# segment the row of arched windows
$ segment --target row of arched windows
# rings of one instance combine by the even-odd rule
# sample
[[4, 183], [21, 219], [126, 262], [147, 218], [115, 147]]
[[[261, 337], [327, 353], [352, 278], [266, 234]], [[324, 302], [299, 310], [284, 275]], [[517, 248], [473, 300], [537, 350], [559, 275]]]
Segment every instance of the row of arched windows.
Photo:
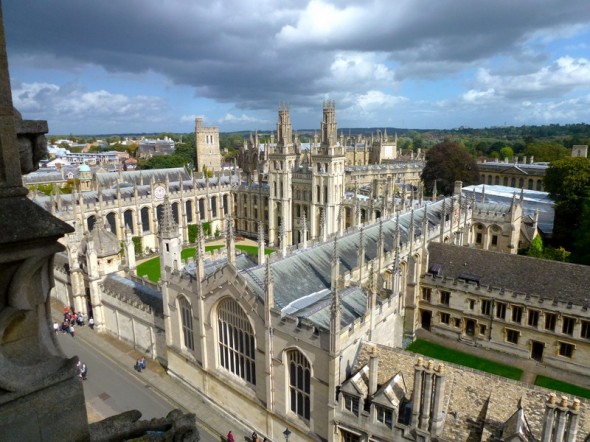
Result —
[[[220, 366], [252, 385], [256, 385], [256, 364], [255, 360], [256, 346], [254, 332], [246, 314], [239, 304], [234, 299], [228, 298], [220, 302], [217, 310], [219, 362]], [[298, 350], [291, 350], [287, 354], [288, 366], [289, 398], [290, 411], [309, 421], [311, 414], [311, 366], [307, 358]], [[191, 306], [186, 298], [180, 297], [179, 302], [180, 323], [182, 334], [182, 347], [188, 350], [194, 351], [194, 335]]]
[[481, 183], [491, 185], [500, 185], [512, 187], [522, 188], [524, 189], [542, 191], [543, 189], [543, 178], [521, 178], [505, 176], [495, 175], [487, 175], [483, 174]]

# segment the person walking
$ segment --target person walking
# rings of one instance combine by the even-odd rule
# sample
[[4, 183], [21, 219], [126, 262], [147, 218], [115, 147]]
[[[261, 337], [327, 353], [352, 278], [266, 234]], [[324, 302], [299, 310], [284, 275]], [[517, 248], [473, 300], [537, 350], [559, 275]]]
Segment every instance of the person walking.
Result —
[[231, 430], [228, 433], [227, 438], [227, 442], [235, 442], [234, 437]]
[[94, 327], [94, 321], [93, 317], [90, 317], [88, 321], [89, 326], [93, 331]]
[[58, 323], [56, 322], [54, 322], [53, 325], [53, 329], [56, 335], [57, 333], [58, 335], [59, 329], [60, 328]]
[[80, 367], [80, 376], [82, 379], [83, 380], [87, 380], [87, 368], [86, 364], [82, 362], [81, 366]]

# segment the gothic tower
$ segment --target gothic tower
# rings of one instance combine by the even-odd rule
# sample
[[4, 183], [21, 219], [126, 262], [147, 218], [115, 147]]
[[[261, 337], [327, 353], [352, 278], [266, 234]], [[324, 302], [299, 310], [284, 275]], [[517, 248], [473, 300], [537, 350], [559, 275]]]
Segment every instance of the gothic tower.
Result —
[[270, 188], [269, 219], [268, 218], [269, 228], [268, 237], [269, 245], [278, 243], [279, 225], [284, 233], [283, 244], [288, 245], [293, 244], [292, 205], [292, 171], [295, 165], [297, 155], [293, 141], [289, 106], [281, 105], [278, 112], [277, 133], [277, 144], [269, 149], [269, 169], [268, 180]]
[[335, 102], [329, 100], [323, 102], [323, 119], [321, 125], [321, 133], [320, 146], [312, 149], [311, 161], [312, 171], [312, 198], [309, 217], [310, 225], [310, 234], [313, 238], [317, 238], [321, 231], [320, 221], [323, 217], [325, 221], [326, 230], [325, 234], [329, 235], [339, 231], [337, 223], [344, 220], [338, 221], [338, 210], [343, 198], [344, 186], [345, 146], [338, 145], [337, 134], [337, 125], [335, 115]]
[[221, 157], [219, 137], [219, 127], [202, 127], [203, 119], [199, 117], [195, 119], [195, 134], [196, 156], [196, 167], [197, 171], [202, 172], [205, 170], [210, 171], [221, 171]]
[[167, 194], [163, 206], [163, 212], [162, 217], [159, 221], [159, 227], [158, 231], [159, 241], [161, 277], [163, 281], [166, 276], [166, 266], [172, 270], [179, 270], [181, 263], [181, 245], [182, 241], [179, 232], [178, 225], [175, 221], [172, 213], [172, 209]]

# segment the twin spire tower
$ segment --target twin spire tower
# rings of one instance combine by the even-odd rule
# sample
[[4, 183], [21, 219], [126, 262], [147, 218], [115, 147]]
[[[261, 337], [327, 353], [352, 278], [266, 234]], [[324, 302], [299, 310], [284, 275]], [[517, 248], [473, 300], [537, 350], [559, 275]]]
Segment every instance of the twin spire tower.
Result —
[[334, 101], [327, 100], [323, 104], [323, 115], [321, 126], [320, 142], [314, 141], [307, 147], [303, 148], [296, 135], [294, 138], [290, 116], [290, 109], [286, 104], [279, 105], [277, 128], [277, 144], [269, 146], [268, 157], [269, 161], [268, 182], [270, 187], [268, 244], [281, 244], [292, 245], [308, 239], [301, 236], [309, 234], [312, 239], [339, 231], [337, 211], [343, 199], [344, 184], [345, 147], [338, 143]]

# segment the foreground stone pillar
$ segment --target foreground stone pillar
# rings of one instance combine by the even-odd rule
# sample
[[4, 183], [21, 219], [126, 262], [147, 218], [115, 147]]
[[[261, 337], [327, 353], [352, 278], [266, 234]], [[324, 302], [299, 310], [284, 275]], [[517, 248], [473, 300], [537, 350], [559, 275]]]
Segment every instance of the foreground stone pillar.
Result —
[[22, 121], [13, 108], [8, 71], [3, 23], [0, 10], [0, 317], [0, 438], [4, 441], [40, 440], [49, 441], [62, 441], [66, 430], [69, 440], [88, 440], [88, 427], [82, 385], [77, 375], [76, 358], [67, 359], [62, 352], [52, 331], [49, 293], [53, 285], [53, 254], [64, 249], [57, 240], [73, 228], [49, 214], [26, 197], [27, 191], [21, 184], [21, 173], [31, 172], [46, 150], [45, 135], [48, 123], [41, 121]]

